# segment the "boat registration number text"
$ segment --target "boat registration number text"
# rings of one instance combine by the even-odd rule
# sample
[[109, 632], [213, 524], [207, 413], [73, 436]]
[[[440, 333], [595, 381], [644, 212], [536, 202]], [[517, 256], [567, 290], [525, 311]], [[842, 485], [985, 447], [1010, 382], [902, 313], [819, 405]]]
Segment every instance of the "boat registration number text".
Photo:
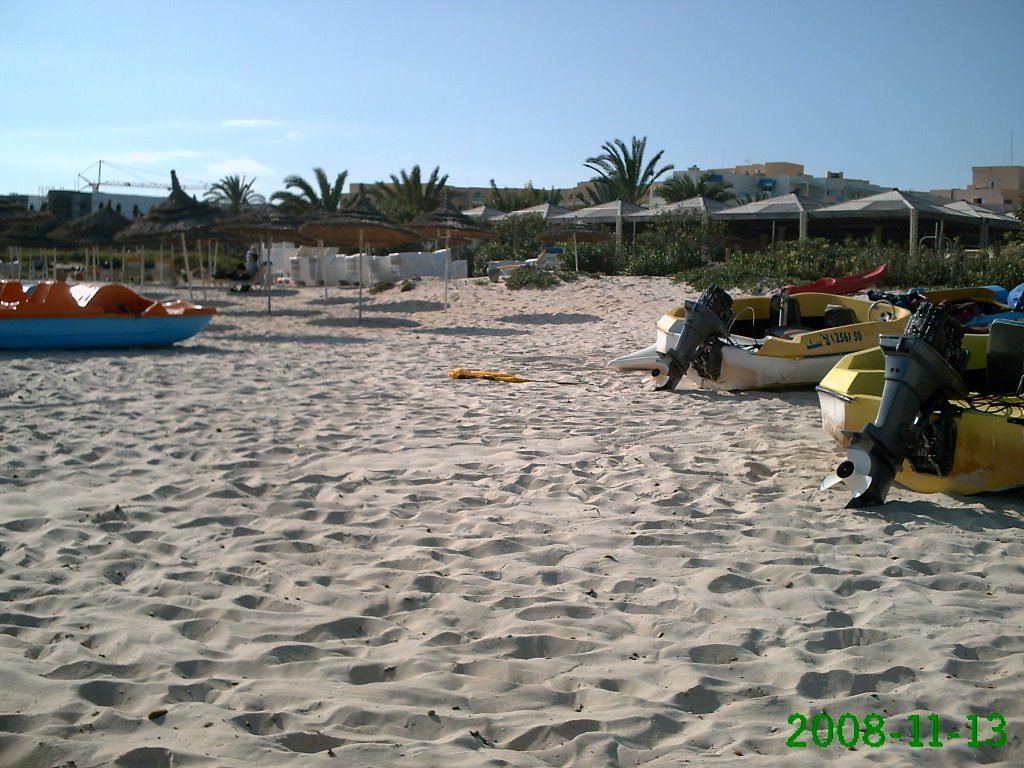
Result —
[[823, 347], [827, 347], [855, 342], [859, 342], [863, 340], [863, 335], [861, 331], [854, 330], [852, 331], [841, 331], [820, 333], [818, 341], [807, 341], [806, 349], [817, 349]]

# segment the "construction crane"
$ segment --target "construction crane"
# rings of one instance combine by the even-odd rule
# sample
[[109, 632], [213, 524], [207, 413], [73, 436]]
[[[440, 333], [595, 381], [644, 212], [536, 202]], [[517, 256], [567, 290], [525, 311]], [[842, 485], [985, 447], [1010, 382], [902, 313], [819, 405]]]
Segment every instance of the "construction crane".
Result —
[[[126, 187], [144, 189], [162, 189], [171, 190], [171, 182], [154, 182], [141, 180], [131, 181], [119, 181], [103, 180], [102, 175], [104, 161], [100, 160], [77, 175], [82, 183], [79, 191], [84, 191], [87, 187], [94, 193], [98, 192], [101, 186], [110, 187]], [[207, 190], [211, 185], [207, 183], [202, 182], [190, 184], [181, 184], [182, 189]], [[92, 181], [84, 175], [96, 167], [96, 180]], [[124, 172], [133, 173], [132, 169], [123, 168], [115, 165], [114, 167]], [[108, 166], [113, 165], [107, 162]]]

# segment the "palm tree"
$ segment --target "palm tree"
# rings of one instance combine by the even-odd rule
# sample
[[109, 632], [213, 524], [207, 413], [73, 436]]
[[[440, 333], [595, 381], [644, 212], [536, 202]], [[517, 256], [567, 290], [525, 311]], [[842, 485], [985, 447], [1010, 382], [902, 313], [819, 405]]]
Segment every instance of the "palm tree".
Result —
[[416, 164], [408, 174], [404, 169], [400, 171], [400, 178], [391, 174], [391, 183], [377, 182], [371, 189], [371, 194], [381, 211], [401, 223], [408, 223], [421, 214], [435, 210], [441, 206], [443, 202], [448, 176], [439, 177], [439, 166], [434, 168], [428, 180], [424, 183], [421, 178], [421, 168]]
[[205, 200], [221, 207], [232, 213], [237, 213], [265, 203], [263, 196], [255, 192], [253, 188], [256, 179], [246, 180], [245, 176], [230, 175], [224, 177], [209, 188], [205, 194]]
[[515, 211], [544, 203], [549, 203], [561, 206], [563, 198], [561, 192], [553, 187], [549, 190], [534, 188], [532, 182], [528, 181], [523, 189], [519, 190], [506, 188], [498, 189], [494, 180], [490, 180], [491, 193], [487, 200], [487, 204], [503, 211]]
[[[284, 212], [295, 214], [316, 210], [337, 211], [341, 209], [346, 201], [343, 191], [348, 171], [343, 171], [337, 174], [335, 181], [331, 184], [324, 170], [317, 166], [314, 170], [316, 187], [299, 175], [288, 175], [284, 181], [286, 190], [276, 192], [271, 196], [271, 200], [278, 203]], [[299, 190], [297, 193], [287, 190]]]
[[664, 183], [658, 188], [658, 194], [668, 203], [678, 202], [700, 196], [723, 202], [728, 202], [736, 199], [735, 193], [731, 191], [733, 185], [727, 181], [711, 182], [712, 173], [708, 172], [701, 175], [695, 183], [690, 175], [675, 176]]
[[645, 200], [652, 185], [664, 174], [672, 170], [674, 166], [670, 164], [656, 168], [665, 151], [659, 151], [645, 166], [644, 159], [647, 138], [633, 137], [630, 149], [620, 138], [602, 145], [603, 154], [587, 159], [584, 166], [600, 174], [591, 180], [592, 187], [588, 191], [589, 203], [593, 205], [618, 199], [638, 204]]

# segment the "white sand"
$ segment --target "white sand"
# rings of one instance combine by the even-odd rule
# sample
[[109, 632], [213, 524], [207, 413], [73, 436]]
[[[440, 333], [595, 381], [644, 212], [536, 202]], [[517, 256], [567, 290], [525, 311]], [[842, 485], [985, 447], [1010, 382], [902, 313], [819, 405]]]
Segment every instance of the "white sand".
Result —
[[[814, 392], [725, 394], [690, 388], [654, 394], [639, 375], [610, 372], [606, 361], [654, 341], [653, 321], [688, 294], [665, 279], [605, 278], [542, 291], [513, 292], [485, 281], [459, 281], [446, 313], [437, 280], [370, 298], [360, 325], [353, 290], [303, 288], [275, 296], [270, 318], [263, 295], [209, 293], [223, 314], [196, 338], [166, 350], [95, 353], [0, 353], [0, 768], [336, 766], [653, 766], [762, 764], [796, 766], [1024, 764], [1024, 495], [920, 496], [897, 488], [880, 511], [844, 511], [847, 495], [816, 490], [841, 454], [822, 432]], [[944, 747], [880, 746], [790, 748], [790, 714], [886, 716], [885, 732], [910, 732], [907, 715], [938, 716]], [[986, 714], [1005, 716], [1007, 745], [970, 747], [967, 714], [981, 714], [981, 739], [993, 736]], [[452, 367], [505, 371], [543, 381], [526, 385], [446, 378]]]

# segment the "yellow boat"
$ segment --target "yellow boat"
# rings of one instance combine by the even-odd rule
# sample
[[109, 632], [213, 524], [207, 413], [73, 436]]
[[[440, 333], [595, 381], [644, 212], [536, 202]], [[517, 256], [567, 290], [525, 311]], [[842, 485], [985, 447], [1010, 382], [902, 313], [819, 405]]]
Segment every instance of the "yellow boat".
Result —
[[882, 338], [882, 346], [844, 356], [817, 386], [823, 430], [847, 448], [847, 458], [822, 485], [823, 489], [843, 482], [854, 494], [848, 506], [857, 507], [884, 503], [892, 481], [919, 493], [973, 494], [1024, 486], [1024, 321], [994, 320], [988, 334], [967, 334], [936, 305], [924, 305], [915, 315], [903, 336]]
[[705, 385], [724, 390], [767, 389], [814, 386], [846, 354], [878, 345], [879, 334], [901, 333], [912, 313], [885, 300], [872, 301], [856, 297], [810, 292], [789, 296], [787, 291], [773, 296], [742, 297], [734, 299], [718, 286], [711, 286], [696, 300], [670, 310], [656, 323], [656, 344], [610, 361], [609, 366], [622, 371], [639, 370], [650, 372], [658, 389], [674, 389], [684, 375]]

